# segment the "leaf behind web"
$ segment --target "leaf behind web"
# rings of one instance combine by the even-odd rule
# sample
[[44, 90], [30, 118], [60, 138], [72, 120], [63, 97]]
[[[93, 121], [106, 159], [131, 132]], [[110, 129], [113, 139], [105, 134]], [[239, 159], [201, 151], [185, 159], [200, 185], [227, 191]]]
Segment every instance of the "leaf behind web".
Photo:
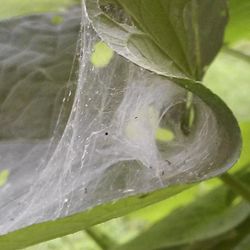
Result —
[[[227, 5], [226, 0], [155, 0], [153, 4], [151, 0], [116, 0], [130, 17], [135, 26], [128, 22], [122, 22], [112, 15], [110, 15], [110, 9], [114, 9], [116, 4], [105, 1], [87, 0], [86, 5], [90, 18], [99, 35], [117, 52], [137, 64], [150, 70], [169, 77], [182, 78], [189, 78], [197, 80], [201, 80], [208, 66], [214, 58], [219, 50], [222, 44], [225, 26], [227, 22]], [[121, 9], [117, 12], [120, 16]]]
[[[128, 52], [128, 58], [136, 61], [140, 65], [165, 75], [174, 77], [178, 85], [198, 95], [197, 106], [207, 104], [210, 116], [218, 123], [220, 147], [214, 156], [214, 160], [210, 165], [194, 162], [197, 171], [184, 172], [178, 173], [180, 177], [173, 186], [161, 188], [156, 191], [142, 178], [143, 174], [149, 172], [149, 169], [143, 168], [139, 175], [134, 174], [138, 166], [134, 164], [118, 164], [114, 167], [109, 168], [100, 175], [91, 172], [95, 184], [96, 179], [103, 177], [104, 181], [93, 192], [86, 195], [85, 190], [79, 189], [78, 182], [83, 186], [81, 175], [75, 175], [72, 182], [72, 175], [76, 170], [80, 169], [79, 165], [71, 171], [68, 180], [59, 175], [49, 176], [55, 168], [54, 164], [46, 178], [46, 184], [41, 187], [37, 186], [36, 192], [32, 193], [32, 202], [43, 191], [45, 192], [44, 201], [53, 191], [56, 195], [42, 206], [36, 206], [35, 223], [26, 227], [19, 226], [15, 231], [8, 232], [0, 236], [0, 248], [8, 250], [21, 248], [78, 231], [91, 226], [122, 215], [174, 195], [191, 186], [191, 182], [199, 181], [219, 174], [231, 167], [237, 159], [239, 155], [241, 143], [240, 133], [237, 122], [231, 112], [221, 100], [198, 82], [184, 78], [190, 78], [179, 68], [186, 69], [186, 64], [182, 63], [182, 54], [177, 53], [178, 57], [176, 61], [162, 53], [162, 50], [149, 35], [135, 27], [114, 23], [111, 19], [113, 27], [108, 34], [115, 48], [124, 52], [124, 38], [130, 38], [130, 32], [133, 32], [130, 46], [133, 50]], [[4, 63], [8, 81], [0, 82], [8, 98], [3, 100], [6, 113], [2, 113], [2, 117], [10, 119], [4, 123], [5, 127], [1, 132], [1, 138], [11, 140], [20, 139], [31, 139], [32, 145], [43, 144], [38, 139], [43, 139], [51, 136], [51, 125], [56, 121], [51, 110], [62, 103], [54, 103], [58, 94], [56, 90], [64, 87], [70, 73], [70, 63], [73, 59], [72, 40], [76, 39], [78, 26], [81, 19], [69, 14], [69, 23], [59, 24], [60, 29], [55, 28], [51, 22], [51, 16], [27, 17], [34, 26], [34, 18], [38, 20], [38, 26], [42, 25], [42, 39], [35, 43], [36, 47], [29, 47], [30, 51], [21, 49], [20, 54], [24, 52], [33, 53], [33, 48], [37, 53], [41, 49], [42, 56], [26, 58], [29, 64], [24, 65], [18, 60], [23, 60], [23, 57], [12, 58], [10, 66], [8, 59], [10, 53], [18, 55], [13, 48], [9, 51], [3, 49], [1, 53], [8, 63]], [[10, 178], [4, 187], [13, 186], [10, 190], [4, 188], [0, 201], [4, 216], [0, 220], [11, 224], [14, 218], [8, 214], [11, 209], [21, 212], [28, 217], [35, 211], [21, 211], [22, 203], [16, 204], [21, 194], [25, 194], [27, 189], [31, 189], [33, 183], [28, 183], [35, 179], [37, 174], [34, 168], [35, 151], [31, 151], [28, 165], [20, 165], [16, 161], [14, 171], [10, 171]], [[59, 188], [67, 186], [72, 190], [72, 199], [70, 203], [72, 207], [70, 215], [58, 217], [53, 211], [58, 201], [64, 204], [64, 197], [60, 199], [54, 189], [59, 178]], [[135, 194], [121, 193], [115, 193], [117, 190], [116, 186], [131, 185], [126, 183], [127, 179], [135, 180], [133, 184], [144, 186], [151, 190], [144, 192], [135, 190]], [[116, 76], [110, 80], [116, 83], [122, 80], [122, 70], [118, 66], [119, 74], [110, 75], [110, 68], [95, 81], [89, 81], [92, 87], [97, 85], [105, 77]], [[19, 76], [15, 80], [15, 72], [27, 74], [24, 81], [19, 82]], [[186, 92], [173, 83], [172, 89], [178, 88], [181, 94]], [[116, 55], [118, 62], [123, 61], [123, 66], [128, 62]], [[68, 149], [67, 143], [66, 150], [60, 154], [59, 160], [63, 158]], [[159, 76], [158, 80], [167, 82], [167, 78]], [[50, 44], [44, 47], [44, 41], [54, 41]], [[2, 43], [8, 46], [10, 37]], [[43, 92], [36, 89], [41, 83]], [[62, 51], [54, 50], [61, 44]], [[103, 198], [99, 205], [96, 197]], [[84, 144], [76, 148], [82, 151]], [[200, 140], [203, 146], [207, 146], [205, 141]], [[44, 123], [43, 127], [39, 121], [40, 117]], [[7, 85], [13, 79], [13, 86]], [[127, 167], [132, 169], [131, 177]], [[8, 125], [14, 120], [11, 129]], [[15, 148], [11, 147], [11, 152], [15, 152]], [[87, 207], [86, 202], [88, 198], [90, 202]], [[52, 39], [47, 39], [48, 32]], [[58, 58], [53, 52], [58, 51]], [[117, 66], [113, 63], [112, 71]], [[209, 138], [214, 133], [210, 130]], [[60, 63], [67, 62], [66, 67]], [[78, 202], [81, 203], [79, 207], [75, 207]], [[42, 153], [36, 152], [39, 158]], [[22, 25], [22, 21], [14, 24]], [[40, 108], [47, 113], [42, 113], [39, 109]], [[63, 207], [67, 213], [68, 207]], [[59, 172], [63, 172], [59, 165]], [[21, 149], [24, 149], [21, 140]], [[136, 47], [133, 43], [141, 45]], [[25, 200], [25, 205], [30, 201]], [[140, 48], [146, 48], [142, 52]], [[33, 82], [39, 83], [33, 86]], [[76, 125], [82, 126], [82, 122]], [[43, 25], [48, 27], [44, 30]], [[94, 108], [98, 105], [96, 101]], [[111, 113], [106, 111], [105, 115]], [[82, 112], [85, 118], [86, 113]], [[171, 57], [175, 56], [171, 52]], [[86, 206], [83, 210], [81, 206]], [[42, 119], [45, 116], [47, 120]], [[21, 66], [21, 70], [17, 70]]]

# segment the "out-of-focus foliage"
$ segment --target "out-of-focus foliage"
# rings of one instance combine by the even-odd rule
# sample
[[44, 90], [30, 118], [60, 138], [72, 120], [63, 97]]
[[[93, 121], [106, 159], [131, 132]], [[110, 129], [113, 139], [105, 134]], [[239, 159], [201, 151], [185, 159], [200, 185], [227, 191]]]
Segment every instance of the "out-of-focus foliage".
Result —
[[224, 49], [218, 56], [208, 71], [205, 77], [205, 85], [207, 86], [224, 100], [234, 112], [239, 121], [245, 121], [250, 120], [250, 97], [249, 99], [250, 83], [249, 81], [250, 77], [250, 62], [239, 58], [231, 54], [227, 53]]
[[84, 232], [79, 232], [79, 233], [67, 236], [50, 241], [40, 244], [37, 245], [32, 247], [26, 248], [26, 250], [53, 250], [51, 249], [58, 250], [101, 250], [101, 248]]
[[248, 0], [229, 0], [230, 18], [230, 19], [227, 31], [225, 37], [225, 42], [228, 43], [235, 43], [240, 40], [250, 40], [250, 1]]
[[52, 11], [57, 11], [68, 7], [73, 4], [80, 3], [80, 0], [27, 0], [6, 0], [8, 1], [3, 1], [1, 2], [0, 15], [0, 19], [4, 19], [16, 16], [28, 15], [32, 14], [41, 13]]
[[190, 204], [184, 207], [176, 209], [172, 213], [156, 224], [146, 232], [140, 235], [134, 240], [123, 246], [116, 248], [120, 250], [144, 250], [161, 249], [165, 247], [172, 247], [200, 241], [210, 238], [212, 238], [227, 232], [241, 223], [250, 215], [250, 208], [248, 203], [240, 198], [229, 198], [232, 191], [224, 185], [221, 185], [221, 187], [208, 193], [208, 194], [196, 200]]
[[233, 250], [249, 250], [250, 242], [250, 235], [249, 235], [245, 237]]

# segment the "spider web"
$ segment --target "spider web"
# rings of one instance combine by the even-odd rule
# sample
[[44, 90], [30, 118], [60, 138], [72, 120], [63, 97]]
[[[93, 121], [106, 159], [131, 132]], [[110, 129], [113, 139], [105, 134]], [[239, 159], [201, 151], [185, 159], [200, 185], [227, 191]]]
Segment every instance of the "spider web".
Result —
[[[38, 15], [7, 21], [1, 24], [1, 33], [9, 35], [8, 39], [1, 35], [0, 47], [1, 63], [1, 94], [0, 169], [9, 169], [10, 177], [4, 187], [0, 188], [0, 235], [29, 225], [70, 215], [109, 201], [113, 201], [125, 196], [148, 192], [169, 185], [193, 182], [214, 175], [219, 171], [215, 163], [220, 157], [223, 134], [210, 108], [198, 97], [194, 97], [195, 116], [193, 128], [189, 136], [185, 136], [182, 132], [180, 122], [184, 112], [187, 94], [185, 90], [168, 80], [137, 66], [115, 53], [106, 67], [98, 68], [91, 61], [93, 49], [100, 39], [92, 27], [84, 8], [82, 12], [76, 8], [62, 14], [64, 21], [56, 25], [51, 23], [53, 14]], [[156, 139], [156, 134], [159, 127], [171, 131], [175, 138], [167, 140]], [[81, 15], [82, 23], [79, 37], [78, 33]]]

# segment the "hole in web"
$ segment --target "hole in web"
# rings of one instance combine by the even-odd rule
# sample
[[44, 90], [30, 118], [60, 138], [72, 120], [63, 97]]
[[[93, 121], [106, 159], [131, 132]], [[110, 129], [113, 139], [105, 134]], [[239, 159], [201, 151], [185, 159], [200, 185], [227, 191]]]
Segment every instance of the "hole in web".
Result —
[[183, 130], [182, 123], [183, 125], [183, 118], [186, 114], [186, 104], [184, 100], [171, 107], [165, 108], [162, 112], [159, 124], [159, 126], [156, 131], [155, 138], [156, 136], [156, 144], [159, 151], [164, 160], [169, 164], [172, 164], [168, 159], [169, 155], [176, 151], [176, 147], [180, 149], [182, 148], [181, 144], [186, 141], [191, 140], [194, 135], [195, 131], [196, 116], [195, 115], [195, 104], [192, 105], [190, 121], [190, 133], [187, 135]]

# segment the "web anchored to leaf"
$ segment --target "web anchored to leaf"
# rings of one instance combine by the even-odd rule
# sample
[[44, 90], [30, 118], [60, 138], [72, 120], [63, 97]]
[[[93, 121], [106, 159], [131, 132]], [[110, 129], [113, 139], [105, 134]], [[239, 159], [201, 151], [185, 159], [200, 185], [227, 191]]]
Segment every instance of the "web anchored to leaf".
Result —
[[[37, 26], [38, 40], [30, 42], [26, 48], [22, 45], [19, 51], [34, 68], [32, 72], [24, 64], [25, 74], [24, 81], [17, 79], [13, 82], [14, 91], [6, 93], [6, 97], [1, 100], [4, 129], [1, 136], [0, 153], [4, 160], [1, 164], [10, 171], [10, 178], [1, 190], [0, 213], [6, 215], [0, 219], [0, 246], [6, 242], [14, 230], [21, 234], [25, 231], [25, 226], [34, 225], [34, 239], [26, 242], [23, 247], [45, 239], [38, 232], [43, 226], [42, 222], [54, 221], [46, 225], [51, 229], [46, 239], [76, 231], [106, 219], [121, 215], [138, 207], [147, 205], [160, 199], [156, 195], [141, 201], [133, 197], [125, 199], [126, 197], [144, 194], [167, 187], [195, 182], [220, 174], [233, 165], [239, 154], [240, 138], [238, 126], [231, 112], [221, 100], [204, 87], [191, 79], [191, 71], [181, 70], [184, 66], [179, 64], [181, 60], [173, 62], [172, 57], [163, 53], [152, 37], [144, 40], [146, 30], [141, 30], [134, 21], [135, 17], [122, 12], [121, 19], [117, 20], [117, 11], [121, 14], [121, 7], [108, 8], [108, 16], [94, 0], [83, 3], [82, 24], [76, 57], [79, 57], [79, 70], [72, 69], [71, 65], [74, 58], [74, 47], [77, 43], [80, 14], [79, 9], [69, 10], [56, 24], [52, 15], [34, 16], [10, 21], [11, 25], [16, 25], [24, 30], [21, 34], [12, 29], [12, 35], [22, 39], [31, 27]], [[193, 125], [189, 135], [183, 134], [181, 123], [186, 105], [187, 90], [195, 94], [193, 98]], [[91, 221], [87, 215], [87, 210], [108, 203], [105, 216]], [[83, 216], [81, 221], [72, 229], [68, 228], [63, 231], [59, 224], [65, 219], [68, 224], [76, 216]], [[11, 101], [21, 93], [26, 101], [17, 113], [17, 108]], [[46, 48], [58, 53], [44, 52], [42, 46], [44, 39], [50, 42]], [[41, 84], [39, 94], [32, 89], [34, 83]], [[169, 192], [168, 196], [181, 190], [181, 186]], [[43, 54], [34, 60], [33, 51]], [[10, 46], [1, 41], [1, 54], [3, 46]], [[7, 62], [3, 61], [3, 65], [10, 71]], [[15, 56], [12, 64], [18, 65]], [[44, 35], [44, 30], [49, 30], [49, 34]], [[12, 248], [20, 247], [13, 243]], [[106, 56], [100, 58], [99, 52]], [[24, 94], [22, 84], [26, 86]], [[128, 206], [119, 205], [128, 202]], [[40, 115], [43, 123], [41, 127]]]

